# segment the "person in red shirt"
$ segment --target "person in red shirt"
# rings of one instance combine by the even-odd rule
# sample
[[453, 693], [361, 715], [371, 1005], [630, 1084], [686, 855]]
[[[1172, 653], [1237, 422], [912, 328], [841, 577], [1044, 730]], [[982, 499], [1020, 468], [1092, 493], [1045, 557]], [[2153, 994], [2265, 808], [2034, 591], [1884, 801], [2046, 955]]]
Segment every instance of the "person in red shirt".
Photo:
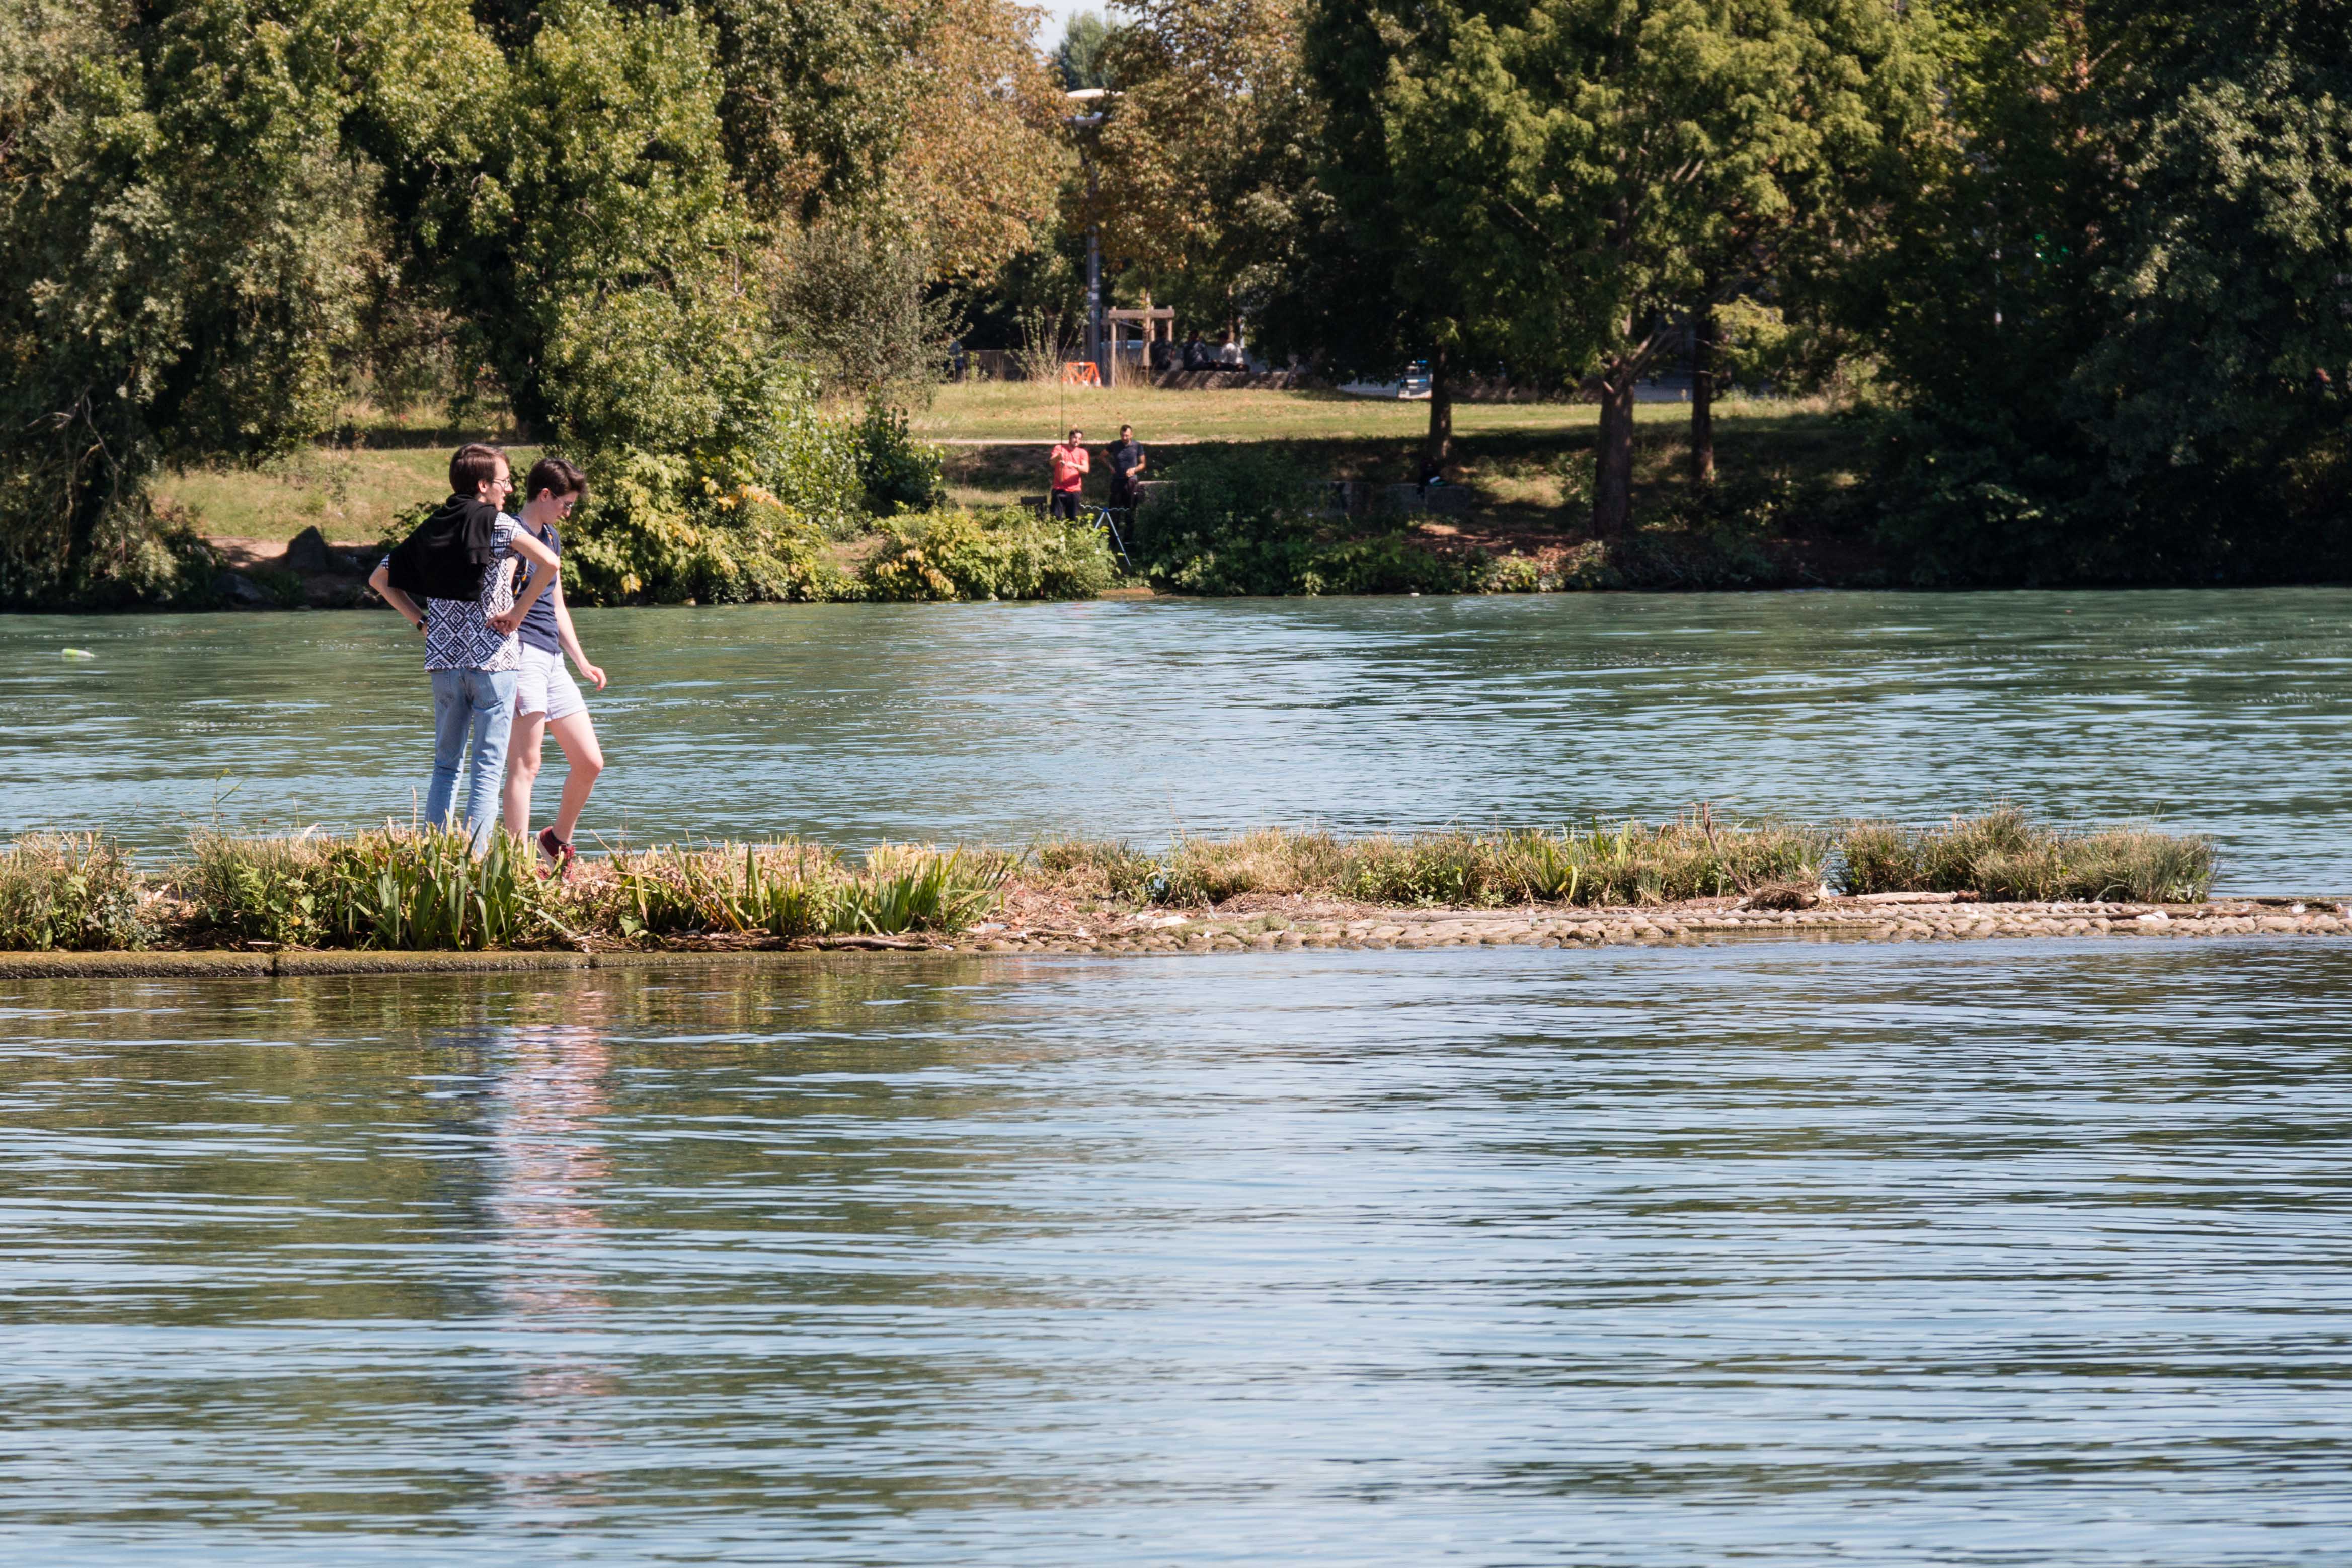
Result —
[[1066, 441], [1051, 448], [1048, 460], [1051, 476], [1050, 516], [1072, 520], [1077, 518], [1082, 483], [1091, 466], [1090, 456], [1083, 445], [1082, 431], [1075, 427], [1069, 430]]

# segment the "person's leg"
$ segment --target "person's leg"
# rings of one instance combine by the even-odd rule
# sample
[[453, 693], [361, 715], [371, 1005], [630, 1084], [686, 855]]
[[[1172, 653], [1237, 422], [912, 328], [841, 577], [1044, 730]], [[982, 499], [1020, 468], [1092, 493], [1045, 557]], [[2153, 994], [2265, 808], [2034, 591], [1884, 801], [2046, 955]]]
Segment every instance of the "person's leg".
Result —
[[466, 672], [474, 706], [471, 729], [473, 752], [468, 772], [467, 822], [476, 857], [485, 854], [498, 822], [513, 720], [518, 677], [515, 671], [490, 672], [476, 670]]
[[471, 715], [465, 670], [439, 670], [431, 672], [435, 721], [435, 761], [425, 808], [425, 822], [431, 826], [446, 826], [452, 811], [453, 796]]
[[549, 723], [567, 760], [567, 773], [552, 830], [556, 838], [566, 845], [572, 842], [579, 818], [605, 763], [591, 718], [584, 710]]
[[542, 741], [548, 725], [544, 710], [516, 715], [510, 739], [502, 820], [509, 834], [527, 838], [535, 783], [542, 763]]

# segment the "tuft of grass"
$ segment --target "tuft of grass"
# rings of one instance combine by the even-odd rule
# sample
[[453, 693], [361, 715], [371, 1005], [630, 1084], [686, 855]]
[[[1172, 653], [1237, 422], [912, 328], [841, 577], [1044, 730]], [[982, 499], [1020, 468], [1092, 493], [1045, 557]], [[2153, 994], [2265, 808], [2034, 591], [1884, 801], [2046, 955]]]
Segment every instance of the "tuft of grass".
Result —
[[1851, 893], [1906, 891], [1972, 892], [1990, 900], [2021, 901], [2060, 900], [2193, 903], [2206, 898], [2214, 872], [2214, 847], [2206, 837], [2167, 834], [2143, 826], [2122, 826], [2074, 834], [2036, 824], [2016, 808], [2004, 806], [1974, 817], [1955, 816], [1944, 824], [1917, 830], [1885, 821], [1851, 824], [1840, 837], [1841, 886]]
[[205, 831], [191, 837], [189, 860], [172, 873], [172, 880], [190, 908], [188, 935], [210, 941], [266, 942], [298, 947], [368, 947], [405, 950], [456, 950], [542, 945], [567, 935], [550, 888], [538, 874], [535, 853], [525, 843], [497, 832], [485, 857], [476, 861], [467, 837], [460, 831], [434, 827], [374, 829], [348, 838], [245, 837]]
[[137, 874], [129, 858], [112, 840], [98, 834], [28, 834], [0, 854], [0, 948], [21, 951], [138, 949], [150, 945], [158, 934]]
[[700, 850], [667, 847], [613, 856], [609, 878], [582, 884], [589, 926], [631, 940], [683, 935], [760, 937], [781, 941], [828, 934], [960, 931], [992, 908], [1013, 862], [1011, 857], [983, 851], [884, 845], [868, 851], [862, 868], [853, 871], [824, 847], [792, 840], [760, 846], [729, 845]]
[[1012, 856], [958, 848], [943, 853], [931, 847], [879, 845], [868, 850], [863, 873], [842, 887], [835, 903], [835, 931], [896, 934], [918, 930], [947, 932], [965, 929], [995, 906], [1001, 889], [1017, 862]]
[[1145, 879], [1155, 902], [1214, 905], [1245, 894], [1316, 894], [1372, 903], [1492, 906], [1508, 903], [1650, 904], [1742, 892], [1765, 884], [1818, 880], [1832, 841], [1826, 832], [1800, 825], [1723, 823], [1703, 809], [1654, 826], [1635, 821], [1582, 830], [1428, 833], [1405, 837], [1381, 836], [1343, 843], [1326, 832], [1265, 829], [1224, 838], [1181, 838], [1156, 879]]
[[1183, 905], [1214, 905], [1245, 894], [1336, 893], [1346, 875], [1349, 850], [1328, 833], [1268, 828], [1222, 838], [1179, 837], [1158, 880], [1156, 902]]
[[1162, 872], [1159, 860], [1120, 840], [1051, 839], [1033, 847], [1025, 870], [1054, 889], [1070, 897], [1112, 899], [1135, 903], [1153, 902]]

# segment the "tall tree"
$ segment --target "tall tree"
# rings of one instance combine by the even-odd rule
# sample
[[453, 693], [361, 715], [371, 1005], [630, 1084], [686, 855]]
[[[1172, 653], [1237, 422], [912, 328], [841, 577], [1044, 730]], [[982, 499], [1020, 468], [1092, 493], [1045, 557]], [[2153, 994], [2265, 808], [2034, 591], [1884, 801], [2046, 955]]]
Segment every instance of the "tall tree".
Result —
[[1304, 8], [1298, 0], [1122, 0], [1121, 25], [1108, 37], [1104, 64], [1119, 84], [1119, 96], [1095, 144], [1099, 184], [1091, 207], [1072, 213], [1081, 222], [1100, 221], [1107, 258], [1133, 268], [1156, 299], [1196, 317], [1255, 316], [1264, 300], [1280, 290], [1292, 260], [1316, 114], [1307, 92], [1301, 49]]
[[169, 593], [176, 567], [161, 548], [145, 503], [144, 479], [162, 461], [205, 458], [258, 461], [320, 431], [333, 415], [364, 280], [383, 260], [375, 165], [341, 137], [357, 89], [389, 38], [412, 37], [431, 0], [193, 0], [72, 5], [26, 0], [0, 25], [0, 599], [20, 603], [75, 595], [85, 602]]
[[1630, 521], [1635, 387], [1681, 340], [1688, 321], [1810, 253], [1832, 252], [1865, 216], [1923, 103], [1927, 77], [1892, 0], [1530, 0], [1523, 5], [1420, 6], [1422, 51], [1395, 69], [1378, 97], [1400, 223], [1421, 234], [1449, 271], [1502, 318], [1490, 331], [1522, 363], [1581, 371], [1601, 403], [1593, 525], [1601, 535], [1622, 531]]
[[1924, 577], [2161, 578], [2301, 574], [2347, 558], [2339, 541], [2347, 473], [2345, 378], [2352, 352], [2352, 6], [2340, 0], [2040, 0], [2029, 5], [1953, 0], [1943, 9], [1944, 109], [1857, 319], [1872, 330], [1911, 415], [1889, 446], [1888, 525]]

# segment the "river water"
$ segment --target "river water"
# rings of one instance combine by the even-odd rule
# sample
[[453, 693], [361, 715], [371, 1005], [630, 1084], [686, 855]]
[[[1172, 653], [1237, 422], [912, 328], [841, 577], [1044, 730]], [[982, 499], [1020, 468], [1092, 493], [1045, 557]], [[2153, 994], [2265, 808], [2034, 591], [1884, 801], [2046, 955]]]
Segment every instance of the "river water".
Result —
[[[1440, 1563], [2271, 1564], [2352, 1559], [2352, 947], [2326, 942], [2144, 941], [1328, 952], [1115, 960], [961, 958], [481, 976], [0, 982], [0, 1541], [23, 1563]], [[1349, 828], [1664, 811], [1697, 796], [1792, 814], [1925, 816], [2000, 795], [2072, 820], [2150, 811], [2216, 836], [2239, 886], [2349, 886], [2339, 729], [2352, 693], [2333, 595], [1857, 595], [638, 612], [583, 617], [617, 680], [598, 709], [615, 762], [599, 807], [642, 837], [803, 830], [839, 843], [1320, 820]], [[1, 621], [0, 766], [9, 825], [103, 823], [161, 852], [184, 819], [353, 822], [404, 805], [423, 728], [414, 648], [382, 617]]]
[[2145, 942], [1320, 953], [459, 978], [16, 984], [0, 1031], [0, 1528], [18, 1562], [1105, 1563], [2326, 1563], [2352, 1557], [2352, 1105], [2345, 1029], [2352, 953], [2333, 944]]
[[[853, 847], [882, 837], [1011, 842], [1070, 831], [1159, 843], [1172, 833], [1317, 821], [1342, 830], [1654, 817], [1709, 798], [1731, 809], [1827, 819], [1863, 813], [1922, 820], [2008, 798], [2062, 822], [2150, 816], [2217, 837], [2225, 888], [2352, 892], [2352, 621], [2341, 590], [1644, 595], [633, 610], [583, 613], [583, 637], [614, 679], [593, 709], [612, 764], [584, 826], [605, 842], [801, 834]], [[412, 813], [429, 773], [428, 700], [417, 638], [387, 612], [291, 616], [0, 619], [0, 828], [102, 825], [150, 848], [167, 848], [191, 822], [349, 826]]]

